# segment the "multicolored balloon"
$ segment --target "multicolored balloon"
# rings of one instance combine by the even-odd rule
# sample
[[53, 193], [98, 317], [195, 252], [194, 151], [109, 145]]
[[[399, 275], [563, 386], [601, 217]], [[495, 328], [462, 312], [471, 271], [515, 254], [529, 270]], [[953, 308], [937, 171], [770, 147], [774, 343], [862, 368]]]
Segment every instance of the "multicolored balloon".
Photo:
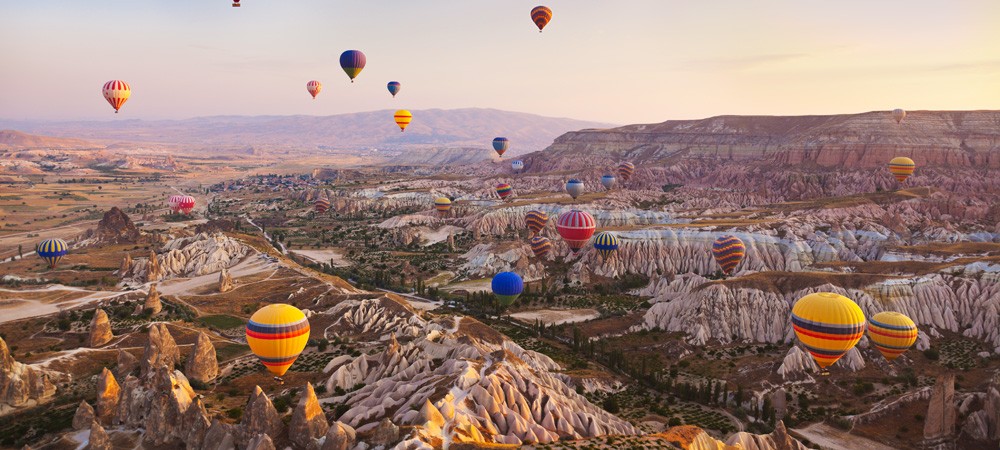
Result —
[[513, 191], [512, 186], [506, 183], [497, 184], [495, 189], [501, 200], [505, 200], [512, 195]]
[[618, 173], [622, 180], [628, 182], [632, 176], [635, 170], [634, 164], [630, 162], [622, 162], [618, 167]]
[[551, 251], [552, 247], [552, 243], [548, 238], [541, 236], [536, 236], [531, 238], [529, 242], [532, 251], [535, 257], [540, 258], [544, 257]]
[[620, 243], [618, 238], [614, 233], [603, 231], [594, 236], [594, 247], [603, 258], [608, 258], [618, 250]]
[[449, 198], [445, 197], [440, 197], [435, 200], [434, 204], [437, 211], [443, 216], [447, 215], [450, 210], [452, 206], [452, 202]]
[[561, 214], [558, 218], [556, 227], [558, 232], [574, 254], [584, 247], [594, 233], [596, 228], [596, 223], [593, 217], [589, 213], [578, 210], [572, 210]]
[[520, 172], [524, 167], [524, 162], [520, 160], [516, 160], [511, 163], [512, 169], [516, 172]]
[[513, 272], [501, 272], [494, 276], [491, 283], [491, 287], [494, 294], [503, 306], [510, 306], [519, 296], [523, 291], [524, 286], [522, 278], [517, 274]]
[[903, 183], [912, 175], [915, 170], [915, 164], [913, 160], [907, 157], [900, 156], [892, 159], [888, 165], [889, 170], [899, 183]]
[[509, 146], [509, 140], [505, 137], [495, 137], [492, 143], [494, 149], [499, 156], [502, 157], [504, 153], [508, 150]]
[[857, 344], [864, 332], [866, 320], [860, 307], [851, 299], [835, 293], [819, 292], [802, 297], [793, 305], [791, 318], [795, 334], [822, 370], [833, 364]]
[[171, 211], [176, 214], [178, 213], [189, 214], [195, 208], [195, 198], [188, 195], [173, 195], [168, 198], [168, 205]]
[[239, 7], [241, 6], [239, 2], [241, 1], [239, 0], [233, 0], [232, 7]]
[[878, 351], [888, 360], [892, 361], [908, 350], [915, 343], [918, 336], [918, 330], [915, 324], [909, 317], [897, 312], [886, 311], [875, 314], [868, 321], [868, 337]]
[[261, 308], [252, 315], [246, 326], [246, 336], [249, 347], [269, 372], [279, 377], [285, 374], [305, 347], [310, 335], [310, 328], [309, 323], [304, 313], [296, 307], [285, 304], [271, 304]]
[[525, 217], [526, 227], [533, 233], [540, 233], [545, 227], [550, 217], [545, 212], [534, 210], [527, 212]]
[[391, 93], [394, 98], [401, 89], [401, 85], [399, 82], [395, 81], [391, 81], [387, 84], [387, 88], [390, 93]]
[[117, 113], [126, 101], [130, 98], [131, 90], [129, 84], [121, 80], [112, 80], [105, 83], [102, 89], [102, 93], [104, 97]]
[[531, 18], [538, 28], [541, 34], [542, 31], [552, 18], [552, 13], [551, 9], [545, 6], [537, 6], [531, 10]]
[[897, 108], [892, 111], [892, 115], [893, 119], [897, 122], [897, 124], [901, 123], [905, 118], [907, 114], [905, 110]]
[[615, 185], [617, 180], [613, 175], [609, 174], [604, 174], [601, 179], [601, 183], [608, 191], [612, 190]]
[[349, 77], [352, 83], [364, 68], [366, 64], [366, 56], [360, 50], [346, 50], [340, 57], [340, 64], [342, 68]]
[[314, 207], [315, 211], [322, 214], [329, 210], [331, 204], [330, 200], [324, 197], [321, 197], [315, 201]]
[[48, 263], [50, 269], [55, 268], [57, 263], [68, 253], [68, 245], [63, 239], [45, 239], [36, 246], [36, 254]]
[[724, 235], [716, 239], [713, 244], [712, 251], [716, 261], [721, 268], [724, 274], [730, 275], [743, 259], [746, 252], [746, 248], [743, 242], [737, 237], [730, 235]]
[[312, 80], [307, 83], [306, 87], [308, 92], [312, 97], [314, 101], [322, 89], [322, 83], [316, 80]]
[[585, 188], [583, 182], [577, 179], [571, 179], [566, 183], [565, 188], [566, 192], [575, 200], [580, 195], [584, 192]]
[[411, 123], [412, 119], [412, 114], [407, 110], [397, 110], [394, 114], [394, 118], [395, 122], [399, 127], [402, 133], [404, 132], [407, 126]]

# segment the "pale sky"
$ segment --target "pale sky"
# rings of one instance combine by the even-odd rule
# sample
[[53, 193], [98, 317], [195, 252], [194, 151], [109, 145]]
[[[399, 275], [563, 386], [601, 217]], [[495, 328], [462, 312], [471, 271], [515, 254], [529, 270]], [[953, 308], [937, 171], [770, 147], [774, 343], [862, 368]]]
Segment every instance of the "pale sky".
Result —
[[[0, 119], [166, 119], [213, 115], [325, 115], [372, 110], [483, 107], [625, 124], [729, 114], [829, 114], [895, 109], [1000, 109], [1000, 0], [546, 0], [555, 17], [540, 35], [528, 15], [539, 0], [242, 0], [242, 8], [232, 8], [229, 0], [0, 0]], [[133, 94], [117, 118], [99, 93], [104, 82], [117, 77], [131, 83]], [[339, 67], [339, 54], [350, 48], [366, 52], [368, 65], [353, 85]], [[304, 86], [312, 78], [325, 84], [318, 100], [312, 101]], [[392, 79], [402, 82], [402, 92], [393, 100], [384, 85]]]

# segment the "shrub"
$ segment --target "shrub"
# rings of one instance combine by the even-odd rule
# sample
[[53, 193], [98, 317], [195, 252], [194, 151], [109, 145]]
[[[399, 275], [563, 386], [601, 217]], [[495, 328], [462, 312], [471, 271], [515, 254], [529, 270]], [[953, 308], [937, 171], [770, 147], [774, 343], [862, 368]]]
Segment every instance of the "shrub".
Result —
[[938, 350], [933, 348], [927, 348], [929, 349], [923, 351], [924, 356], [928, 359], [931, 360], [938, 360], [940, 355], [939, 354]]

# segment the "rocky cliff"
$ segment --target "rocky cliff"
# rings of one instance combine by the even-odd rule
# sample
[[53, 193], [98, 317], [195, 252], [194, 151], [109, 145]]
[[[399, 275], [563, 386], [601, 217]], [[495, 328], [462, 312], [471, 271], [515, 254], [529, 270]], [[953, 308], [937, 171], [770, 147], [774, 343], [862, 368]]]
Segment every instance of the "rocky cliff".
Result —
[[51, 398], [56, 392], [56, 382], [61, 374], [15, 361], [5, 341], [0, 337], [0, 403], [16, 407], [22, 406], [32, 402], [41, 403]]

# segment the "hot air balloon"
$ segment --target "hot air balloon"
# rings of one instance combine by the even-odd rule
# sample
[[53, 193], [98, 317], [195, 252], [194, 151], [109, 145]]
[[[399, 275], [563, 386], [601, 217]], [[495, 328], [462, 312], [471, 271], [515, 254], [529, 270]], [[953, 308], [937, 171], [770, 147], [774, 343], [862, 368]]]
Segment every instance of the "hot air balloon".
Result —
[[547, 238], [542, 236], [536, 236], [531, 238], [529, 242], [532, 251], [535, 257], [540, 258], [544, 257], [546, 255], [551, 251], [552, 247], [551, 241]]
[[791, 317], [793, 328], [799, 340], [807, 349], [821, 369], [823, 374], [828, 374], [826, 368], [833, 364], [857, 344], [865, 330], [865, 317], [859, 306], [849, 298], [833, 293], [821, 292], [810, 294], [801, 298], [794, 304]]
[[520, 172], [524, 167], [524, 162], [520, 160], [516, 160], [511, 163], [512, 169], [516, 172]]
[[240, 0], [233, 0], [232, 7], [240, 7]]
[[509, 146], [509, 140], [505, 137], [495, 137], [492, 143], [494, 149], [498, 155], [502, 157], [503, 154], [508, 150]]
[[247, 342], [252, 351], [260, 360], [269, 372], [278, 377], [284, 375], [305, 347], [310, 335], [310, 328], [308, 320], [302, 311], [293, 306], [285, 304], [271, 304], [261, 308], [252, 315], [246, 327], [246, 334]]
[[168, 205], [172, 212], [177, 213], [189, 214], [195, 208], [195, 198], [187, 195], [174, 195], [168, 198]]
[[492, 290], [502, 306], [510, 306], [519, 296], [523, 291], [524, 286], [522, 278], [517, 274], [513, 272], [501, 272], [494, 276], [491, 283]]
[[619, 249], [619, 239], [614, 233], [603, 231], [594, 236], [594, 247], [603, 258], [608, 258]]
[[578, 196], [584, 192], [584, 186], [583, 182], [577, 179], [571, 179], [566, 183], [565, 188], [566, 192], [575, 200]]
[[402, 133], [404, 132], [406, 127], [409, 125], [412, 120], [412, 114], [407, 110], [397, 110], [394, 114], [394, 118], [395, 122], [399, 127]]
[[868, 322], [868, 337], [878, 351], [888, 360], [893, 360], [909, 349], [916, 341], [918, 334], [918, 330], [914, 322], [908, 317], [900, 313], [886, 311], [873, 315]]
[[322, 83], [316, 80], [312, 80], [307, 83], [307, 90], [314, 100], [319, 93], [322, 89]]
[[366, 64], [366, 57], [360, 50], [346, 50], [340, 57], [340, 65], [350, 78], [352, 83], [364, 68]]
[[505, 183], [501, 183], [496, 185], [496, 191], [499, 196], [502, 200], [506, 200], [512, 193], [512, 185]]
[[604, 174], [601, 179], [601, 183], [606, 189], [610, 191], [615, 185], [617, 180], [613, 175], [609, 174]]
[[541, 231], [546, 225], [549, 219], [548, 215], [545, 212], [534, 210], [527, 212], [525, 218], [526, 226], [532, 233], [540, 233]]
[[537, 6], [531, 10], [531, 18], [538, 28], [540, 33], [552, 18], [552, 13], [551, 9], [545, 6]]
[[315, 211], [322, 214], [329, 210], [331, 204], [328, 198], [323, 197], [316, 200], [314, 205]]
[[913, 160], [907, 157], [900, 156], [892, 159], [888, 164], [889, 170], [899, 183], [903, 183], [911, 176], [915, 169], [915, 164]]
[[593, 217], [589, 213], [578, 210], [572, 210], [561, 214], [558, 218], [556, 227], [558, 232], [574, 254], [584, 247], [593, 234], [596, 228], [596, 223]]
[[446, 216], [450, 210], [452, 206], [452, 202], [449, 198], [445, 197], [441, 197], [436, 199], [434, 204], [436, 209], [442, 216]]
[[116, 114], [130, 96], [131, 92], [129, 84], [121, 80], [111, 80], [104, 84], [102, 91], [103, 96], [114, 109]]
[[623, 181], [628, 182], [635, 171], [635, 167], [633, 163], [629, 162], [622, 162], [618, 167], [618, 172]]
[[743, 259], [745, 255], [746, 248], [743, 242], [737, 237], [730, 235], [725, 235], [716, 239], [713, 244], [712, 251], [717, 262], [725, 275], [730, 275]]
[[59, 260], [68, 253], [68, 246], [66, 242], [61, 239], [46, 239], [39, 243], [36, 248], [36, 254], [48, 263], [49, 268], [55, 268]]
[[896, 108], [892, 111], [892, 115], [893, 119], [897, 122], [897, 124], [901, 123], [905, 118], [907, 114], [905, 110]]
[[390, 93], [391, 93], [394, 98], [401, 89], [401, 85], [399, 82], [395, 81], [391, 81], [387, 84], [387, 88]]

